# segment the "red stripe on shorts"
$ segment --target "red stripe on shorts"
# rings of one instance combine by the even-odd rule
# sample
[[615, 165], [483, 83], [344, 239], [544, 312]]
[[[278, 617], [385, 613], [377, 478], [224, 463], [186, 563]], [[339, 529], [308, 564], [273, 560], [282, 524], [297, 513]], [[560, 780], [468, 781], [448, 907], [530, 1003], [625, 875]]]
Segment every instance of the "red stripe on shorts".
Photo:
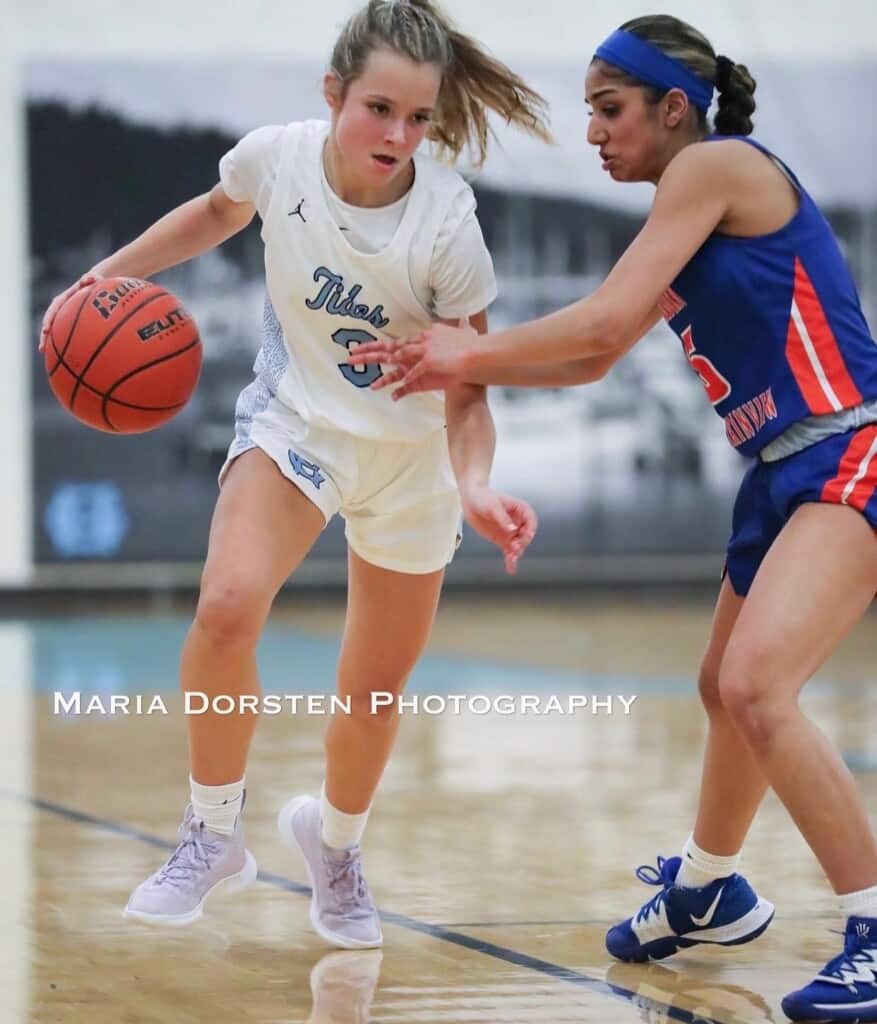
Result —
[[877, 487], [877, 424], [862, 429], [856, 432], [841, 458], [837, 475], [825, 484], [820, 499], [825, 502], [849, 505], [862, 512]]

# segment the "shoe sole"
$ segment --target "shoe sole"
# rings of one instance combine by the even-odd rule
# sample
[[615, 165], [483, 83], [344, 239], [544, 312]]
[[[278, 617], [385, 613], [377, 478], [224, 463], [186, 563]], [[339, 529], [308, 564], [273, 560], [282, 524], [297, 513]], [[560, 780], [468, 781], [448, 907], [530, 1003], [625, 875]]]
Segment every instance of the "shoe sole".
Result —
[[[631, 963], [641, 963], [661, 960], [671, 956], [681, 949], [690, 948], [700, 944], [729, 946], [742, 945], [759, 937], [766, 929], [773, 919], [775, 911], [774, 905], [767, 900], [759, 899], [758, 903], [739, 921], [727, 926], [701, 930], [701, 938], [688, 938], [684, 936], [669, 936], [646, 943], [623, 957], [607, 947], [607, 951], [619, 961]], [[733, 934], [742, 924], [745, 930], [741, 935]]]
[[124, 918], [152, 925], [182, 927], [191, 924], [202, 917], [204, 905], [208, 898], [220, 891], [227, 895], [239, 892], [251, 885], [258, 875], [257, 862], [249, 850], [245, 850], [245, 864], [240, 871], [218, 881], [206, 893], [198, 905], [190, 912], [180, 915], [151, 914], [131, 909], [128, 905], [122, 912]]
[[299, 852], [304, 862], [311, 888], [311, 896], [309, 918], [311, 925], [317, 934], [330, 944], [343, 949], [366, 949], [379, 948], [384, 941], [381, 933], [375, 941], [360, 941], [335, 933], [328, 929], [319, 921], [316, 903], [316, 884], [307, 857], [295, 833], [293, 818], [299, 809], [309, 803], [314, 798], [304, 795], [292, 799], [285, 804], [278, 813], [277, 825], [281, 840], [286, 846]]
[[801, 1024], [866, 1024], [877, 1020], [877, 1010], [872, 999], [860, 1007], [839, 1004], [834, 1007], [828, 1007], [824, 1004], [797, 1003], [787, 996], [781, 1003], [783, 1012], [789, 1020]]

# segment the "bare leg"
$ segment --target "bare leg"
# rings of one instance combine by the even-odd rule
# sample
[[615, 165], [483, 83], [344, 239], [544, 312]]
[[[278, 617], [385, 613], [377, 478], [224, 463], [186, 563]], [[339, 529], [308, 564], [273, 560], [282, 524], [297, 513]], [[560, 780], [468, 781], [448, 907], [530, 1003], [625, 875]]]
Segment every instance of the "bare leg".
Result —
[[351, 697], [352, 714], [333, 715], [326, 736], [326, 795], [332, 807], [349, 814], [362, 813], [369, 807], [393, 746], [398, 729], [398, 714], [393, 706], [384, 707], [375, 714], [370, 714], [372, 692], [401, 692], [430, 635], [443, 579], [443, 571], [420, 575], [398, 573], [371, 565], [351, 551], [349, 559], [349, 587], [347, 616], [338, 673], [338, 694]]
[[732, 856], [740, 851], [751, 823], [767, 789], [767, 780], [745, 739], [723, 705], [719, 693], [720, 668], [727, 644], [745, 599], [735, 594], [727, 576], [721, 588], [714, 616], [711, 636], [700, 670], [699, 689], [710, 722], [703, 765], [701, 789], [693, 840], [701, 849], [717, 856]]
[[[857, 891], [877, 884], [877, 846], [853, 779], [840, 756], [817, 727], [799, 710], [798, 692], [870, 606], [877, 588], [877, 540], [869, 523], [858, 512], [843, 506], [809, 503], [799, 508], [771, 547], [740, 612], [722, 660], [719, 688], [723, 703], [771, 785], [788, 810], [838, 893]], [[737, 765], [728, 766], [736, 775]]]
[[[229, 469], [215, 509], [196, 616], [184, 643], [179, 680], [182, 691], [200, 691], [209, 695], [226, 694], [235, 697], [260, 694], [255, 652], [258, 639], [278, 589], [304, 558], [324, 526], [323, 514], [292, 484], [286, 480], [269, 457], [258, 448], [242, 454]], [[187, 715], [192, 778], [205, 785], [221, 785], [242, 779], [257, 717], [254, 713], [220, 715], [209, 712]]]

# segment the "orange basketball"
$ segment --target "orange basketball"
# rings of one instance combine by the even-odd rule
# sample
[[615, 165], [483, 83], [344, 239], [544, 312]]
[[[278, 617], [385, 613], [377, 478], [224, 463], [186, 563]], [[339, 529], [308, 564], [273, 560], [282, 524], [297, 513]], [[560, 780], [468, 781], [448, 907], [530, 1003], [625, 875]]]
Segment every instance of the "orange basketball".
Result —
[[203, 350], [195, 321], [176, 297], [161, 286], [137, 278], [105, 278], [70, 295], [56, 315], [44, 349], [46, 369], [51, 389], [64, 407], [85, 424], [106, 432], [131, 434], [151, 430], [171, 419], [187, 403], [199, 379]]

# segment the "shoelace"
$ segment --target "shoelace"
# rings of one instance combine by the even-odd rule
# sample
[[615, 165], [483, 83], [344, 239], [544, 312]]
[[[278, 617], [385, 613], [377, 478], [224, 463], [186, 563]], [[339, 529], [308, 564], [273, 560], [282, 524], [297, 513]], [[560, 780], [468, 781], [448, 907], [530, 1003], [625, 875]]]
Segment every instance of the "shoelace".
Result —
[[[829, 962], [820, 974], [821, 977], [834, 979], [854, 991], [856, 982], [866, 981], [874, 985], [874, 979], [877, 974], [877, 965], [870, 952], [861, 948], [855, 935], [845, 934], [844, 951]], [[867, 965], [870, 977], [858, 968], [857, 964]]]
[[367, 888], [361, 869], [361, 864], [357, 851], [347, 851], [341, 861], [337, 861], [324, 854], [323, 860], [329, 872], [329, 886], [338, 900], [340, 909], [355, 909], [358, 900], [364, 899], [367, 895]]
[[663, 872], [666, 859], [659, 855], [657, 859], [657, 867], [650, 865], [642, 865], [636, 869], [635, 874], [640, 881], [648, 885], [662, 887], [660, 892], [656, 896], [641, 907], [636, 916], [637, 923], [648, 919], [649, 913], [658, 913], [661, 905], [666, 898], [666, 887]]
[[202, 866], [209, 867], [210, 855], [216, 852], [215, 844], [211, 844], [202, 837], [200, 821], [192, 820], [188, 826], [188, 832], [184, 831], [184, 827], [180, 828], [181, 841], [156, 879], [157, 882], [169, 882], [173, 885], [178, 885], [186, 881]]

